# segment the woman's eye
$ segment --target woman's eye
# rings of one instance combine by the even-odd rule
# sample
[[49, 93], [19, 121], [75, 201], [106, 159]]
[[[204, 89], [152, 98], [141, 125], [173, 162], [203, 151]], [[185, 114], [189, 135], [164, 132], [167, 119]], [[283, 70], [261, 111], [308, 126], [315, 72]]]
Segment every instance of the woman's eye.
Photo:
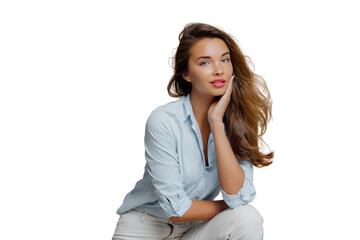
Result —
[[226, 58], [221, 61], [225, 62], [229, 62], [231, 60], [228, 58]]
[[201, 62], [200, 64], [201, 66], [206, 65], [209, 63], [207, 62]]

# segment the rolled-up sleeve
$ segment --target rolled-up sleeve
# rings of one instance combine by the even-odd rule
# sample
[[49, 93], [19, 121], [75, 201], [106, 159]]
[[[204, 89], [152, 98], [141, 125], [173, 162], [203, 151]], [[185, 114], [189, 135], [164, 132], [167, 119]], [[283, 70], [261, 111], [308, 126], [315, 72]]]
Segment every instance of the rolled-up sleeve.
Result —
[[224, 200], [230, 208], [235, 208], [241, 205], [244, 205], [254, 200], [256, 193], [255, 188], [253, 182], [253, 168], [252, 164], [250, 160], [238, 160], [239, 163], [243, 170], [244, 170], [245, 176], [244, 182], [242, 187], [237, 194], [231, 195], [227, 194], [221, 187], [220, 189]]
[[146, 169], [151, 177], [151, 181], [155, 189], [160, 206], [168, 217], [181, 217], [190, 207], [192, 202], [185, 192], [183, 186], [178, 159], [176, 139], [172, 130], [171, 132], [171, 118], [160, 111], [154, 111], [149, 117], [146, 124], [144, 144], [145, 146], [145, 157], [147, 162]]

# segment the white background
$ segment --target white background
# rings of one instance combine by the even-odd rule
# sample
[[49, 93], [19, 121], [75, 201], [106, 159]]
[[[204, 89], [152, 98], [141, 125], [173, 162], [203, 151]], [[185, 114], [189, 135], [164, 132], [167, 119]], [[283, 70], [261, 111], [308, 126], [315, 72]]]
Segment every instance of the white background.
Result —
[[219, 27], [236, 37], [244, 53], [252, 58], [257, 73], [264, 77], [272, 94], [273, 102], [273, 120], [269, 125], [265, 140], [276, 155], [272, 166], [254, 171], [257, 196], [253, 205], [259, 209], [265, 220], [265, 240], [314, 239], [359, 239], [359, 155], [358, 151], [359, 133], [359, 62], [360, 46], [359, 28], [360, 16], [355, 1], [183, 1], [0, 1], [0, 184], [1, 188], [0, 221], [0, 239], [111, 239], [118, 217], [115, 213], [125, 195], [142, 176], [144, 164], [143, 136], [146, 119], [155, 107], [173, 100], [167, 94], [166, 87], [172, 73], [169, 63], [177, 45], [179, 33], [188, 22], [205, 22]]

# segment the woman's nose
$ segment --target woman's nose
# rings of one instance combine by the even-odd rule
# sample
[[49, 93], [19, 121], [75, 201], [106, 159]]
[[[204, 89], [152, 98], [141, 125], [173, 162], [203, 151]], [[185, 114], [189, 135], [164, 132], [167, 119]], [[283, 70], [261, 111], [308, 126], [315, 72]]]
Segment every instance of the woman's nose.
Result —
[[223, 73], [223, 71], [220, 65], [218, 64], [214, 64], [214, 68], [213, 75], [216, 75], [214, 76], [218, 75], [222, 75]]

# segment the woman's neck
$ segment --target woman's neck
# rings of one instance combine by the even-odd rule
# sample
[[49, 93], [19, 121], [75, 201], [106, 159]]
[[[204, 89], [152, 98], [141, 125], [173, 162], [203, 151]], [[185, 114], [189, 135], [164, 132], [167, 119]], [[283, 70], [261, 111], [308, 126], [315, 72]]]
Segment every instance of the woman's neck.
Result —
[[200, 130], [209, 130], [210, 126], [208, 120], [208, 110], [213, 101], [214, 101], [215, 97], [207, 95], [208, 96], [203, 95], [199, 95], [192, 93], [190, 95], [190, 100], [195, 118], [199, 126]]

